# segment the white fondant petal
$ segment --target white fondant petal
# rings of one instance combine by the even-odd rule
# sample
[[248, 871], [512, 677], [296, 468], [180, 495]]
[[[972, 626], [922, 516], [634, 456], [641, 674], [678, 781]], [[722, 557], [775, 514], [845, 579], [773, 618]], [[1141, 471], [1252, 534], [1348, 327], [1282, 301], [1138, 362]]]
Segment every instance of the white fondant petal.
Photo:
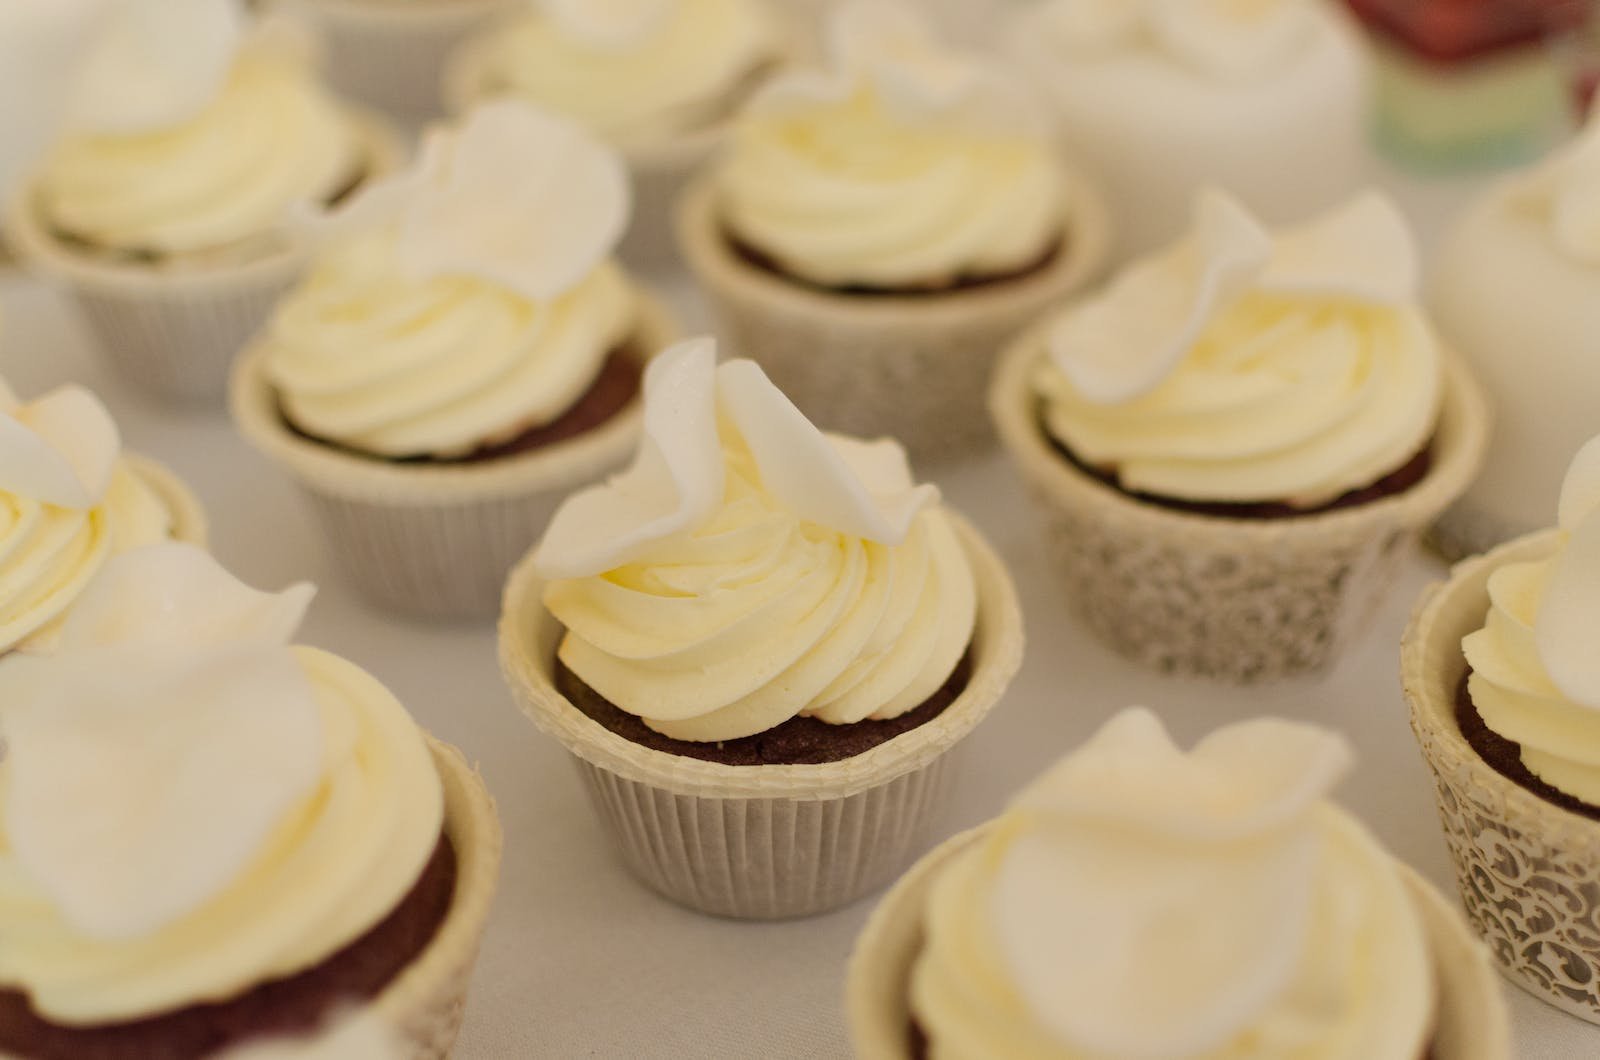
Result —
[[244, 36], [246, 22], [241, 0], [107, 0], [83, 66], [71, 109], [74, 125], [87, 131], [122, 135], [156, 131], [184, 122], [204, 109], [220, 93]]
[[186, 543], [168, 542], [133, 550], [111, 559], [70, 610], [61, 635], [63, 650], [120, 645], [188, 645], [199, 647], [239, 642], [287, 646], [299, 627], [316, 589], [304, 582], [277, 593], [261, 592], [241, 583], [204, 549]]
[[1600, 710], [1600, 629], [1600, 509], [1591, 509], [1571, 530], [1565, 547], [1553, 562], [1550, 578], [1535, 620], [1535, 640], [1541, 661], [1551, 681], [1568, 699], [1583, 706]]
[[689, 528], [708, 515], [722, 498], [725, 471], [717, 428], [715, 344], [710, 338], [687, 340], [655, 357], [646, 371], [644, 382], [645, 422], [642, 442], [633, 466], [604, 484], [579, 491], [558, 509], [536, 551], [535, 564], [542, 577], [553, 579], [597, 575], [625, 563], [638, 548]]
[[1558, 509], [1558, 526], [1569, 531], [1575, 530], [1579, 523], [1600, 508], [1600, 436], [1596, 436], [1584, 445], [1573, 458], [1563, 482]]
[[1237, 0], [1141, 0], [1148, 30], [1168, 53], [1202, 73], [1226, 80], [1247, 80], [1270, 70], [1294, 52], [1315, 27], [1305, 0], [1269, 0], [1242, 4]]
[[638, 45], [649, 38], [680, 6], [681, 0], [538, 0], [545, 15], [556, 23], [566, 35], [596, 47], [625, 50]]
[[120, 451], [120, 435], [109, 413], [96, 397], [79, 386], [66, 386], [0, 416], [0, 490], [45, 503], [73, 509], [91, 508], [104, 494]]
[[1369, 192], [1301, 227], [1284, 232], [1275, 240], [1272, 256], [1258, 283], [1261, 289], [1283, 293], [1337, 297], [1388, 305], [1402, 304], [1415, 300], [1419, 269], [1416, 244], [1406, 220], [1386, 196]]
[[[938, 498], [937, 490], [929, 485], [913, 486], [902, 455], [898, 462], [884, 447], [845, 440], [842, 446], [823, 435], [769, 379], [754, 362], [741, 360], [722, 365], [716, 372], [721, 412], [736, 426], [755, 459], [764, 487], [800, 517], [852, 536], [896, 546], [904, 540], [917, 513]], [[886, 443], [897, 451], [897, 443]]]
[[1130, 268], [1104, 291], [1067, 312], [1051, 331], [1048, 344], [1054, 362], [1086, 400], [1102, 405], [1128, 402], [1158, 387], [1178, 364], [1216, 312], [1243, 292], [1260, 274], [1272, 254], [1272, 242], [1265, 230], [1230, 196], [1204, 191], [1197, 202], [1194, 224], [1189, 234], [1175, 246]]

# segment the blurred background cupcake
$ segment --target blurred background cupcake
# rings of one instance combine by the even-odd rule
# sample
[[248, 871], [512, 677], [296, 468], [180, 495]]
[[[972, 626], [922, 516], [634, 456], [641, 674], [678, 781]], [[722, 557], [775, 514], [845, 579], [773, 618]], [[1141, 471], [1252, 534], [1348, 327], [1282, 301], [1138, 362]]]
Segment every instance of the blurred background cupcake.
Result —
[[299, 270], [303, 255], [287, 225], [296, 207], [333, 205], [396, 164], [397, 146], [385, 126], [338, 103], [319, 86], [303, 42], [286, 33], [255, 33], [235, 0], [125, 0], [100, 7], [70, 105], [66, 130], [10, 201], [6, 238], [28, 268], [62, 284], [76, 298], [111, 364], [132, 383], [162, 397], [206, 402], [222, 396], [230, 360]]

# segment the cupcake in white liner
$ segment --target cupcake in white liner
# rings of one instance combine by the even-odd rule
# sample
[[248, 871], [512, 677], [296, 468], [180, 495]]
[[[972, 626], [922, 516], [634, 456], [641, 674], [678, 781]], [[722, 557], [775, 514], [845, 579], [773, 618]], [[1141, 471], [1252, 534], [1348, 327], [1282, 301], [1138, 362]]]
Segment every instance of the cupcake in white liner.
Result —
[[1045, 518], [1047, 541], [1070, 603], [1098, 635], [1124, 655], [1169, 672], [1249, 682], [1323, 670], [1362, 631], [1407, 547], [1468, 484], [1487, 445], [1488, 415], [1479, 387], [1435, 334], [1416, 302], [1415, 252], [1404, 221], [1389, 203], [1370, 194], [1297, 228], [1270, 234], [1232, 199], [1210, 192], [1199, 199], [1193, 231], [1166, 250], [1129, 267], [1103, 290], [1043, 320], [1007, 352], [989, 397], [1002, 438]]
[[829, 22], [829, 70], [796, 72], [771, 82], [739, 117], [725, 156], [688, 190], [679, 207], [679, 236], [686, 259], [710, 299], [722, 338], [731, 350], [760, 362], [784, 391], [821, 426], [864, 436], [891, 435], [920, 459], [963, 456], [993, 441], [981, 400], [994, 360], [1017, 330], [1095, 276], [1107, 252], [1108, 226], [1098, 199], [1061, 156], [1040, 103], [988, 59], [948, 49], [933, 37], [911, 9], [895, 2], [845, 4]]
[[511, 95], [574, 118], [617, 147], [629, 164], [637, 205], [620, 253], [636, 268], [662, 269], [677, 265], [670, 211], [690, 176], [711, 157], [725, 135], [730, 118], [751, 93], [787, 56], [791, 29], [774, 0], [631, 0], [598, 5], [587, 0], [519, 0], [514, 13], [460, 49], [445, 69], [445, 99], [460, 112], [485, 99]]
[[675, 324], [658, 300], [635, 284], [610, 256], [629, 214], [627, 175], [616, 155], [573, 124], [517, 101], [500, 101], [476, 110], [459, 129], [434, 131], [413, 168], [373, 187], [328, 221], [314, 264], [236, 365], [231, 396], [233, 415], [248, 441], [289, 470], [308, 495], [341, 567], [365, 595], [389, 609], [420, 616], [485, 618], [495, 614], [505, 576], [564, 495], [624, 463], [638, 438], [639, 380], [645, 361], [675, 338]]
[[866, 926], [851, 961], [846, 1000], [858, 1060], [912, 1060], [921, 1056], [1074, 1060], [1109, 1057], [1189, 1057], [1213, 1060], [1311, 1056], [1334, 1060], [1510, 1060], [1508, 1015], [1486, 952], [1436, 890], [1386, 852], [1359, 822], [1325, 798], [1350, 763], [1346, 744], [1332, 732], [1273, 718], [1220, 728], [1187, 752], [1176, 747], [1155, 715], [1136, 707], [1111, 718], [1093, 738], [1025, 789], [997, 820], [954, 838], [927, 856], [889, 893]]
[[1264, 0], [1252, 3], [1174, 3], [1158, 0], [1047, 0], [1020, 8], [1007, 30], [1007, 51], [1053, 101], [1061, 135], [1106, 193], [1117, 237], [1118, 262], [1160, 247], [1181, 233], [1195, 192], [1210, 185], [1226, 189], [1267, 220], [1279, 224], [1331, 207], [1363, 186], [1370, 166], [1367, 143], [1368, 53], [1360, 33], [1334, 0]]
[[1600, 206], [1600, 114], [1598, 110], [1578, 139], [1536, 167], [1499, 182], [1465, 211], [1443, 242], [1430, 277], [1430, 308], [1442, 334], [1461, 354], [1491, 393], [1496, 415], [1495, 442], [1471, 488], [1434, 526], [1429, 537], [1449, 559], [1459, 559], [1539, 528], [1541, 518], [1556, 503], [1564, 461], [1600, 426], [1600, 386], [1595, 386], [1600, 330], [1600, 231], [1591, 220]]
[[498, 875], [501, 833], [488, 792], [457, 750], [429, 739], [382, 684], [344, 659], [289, 643], [313, 594], [308, 585], [269, 595], [246, 588], [194, 546], [164, 543], [114, 559], [73, 611], [53, 656], [8, 658], [0, 668], [0, 922], [8, 944], [0, 950], [0, 1054], [36, 1057], [201, 1056], [263, 1036], [310, 1029], [354, 1004], [401, 1035], [405, 1058], [448, 1055]]
[[857, 898], [903, 869], [948, 783], [949, 752], [997, 703], [1020, 663], [1023, 630], [1013, 587], [999, 559], [963, 520], [938, 504], [934, 487], [914, 484], [902, 450], [889, 440], [870, 443], [817, 431], [749, 360], [714, 367], [714, 345], [701, 339], [665, 353], [648, 371], [645, 441], [631, 470], [569, 500], [507, 586], [499, 639], [503, 671], [525, 713], [573, 755], [597, 811], [631, 871], [660, 893], [698, 910], [742, 918], [792, 917], [821, 912]]
[[1594, 635], [1600, 627], [1600, 441], [1590, 441], [1572, 463], [1560, 495], [1557, 527], [1525, 536], [1455, 567], [1448, 582], [1428, 590], [1406, 632], [1402, 647], [1402, 677], [1414, 732], [1435, 780], [1440, 816], [1469, 919], [1513, 982], [1553, 1006], [1600, 1024], [1600, 940], [1596, 940], [1596, 879], [1600, 877], [1600, 673]]
[[13, 651], [32, 653], [49, 652], [57, 642], [64, 619], [113, 555], [170, 539], [205, 545], [207, 526], [203, 509], [188, 488], [161, 464], [123, 452], [118, 428], [100, 400], [79, 386], [64, 386], [23, 404], [0, 379], [0, 658]]
[[253, 33], [236, 0], [122, 0], [104, 7], [74, 93], [65, 134], [9, 201], [6, 239], [27, 268], [62, 284], [77, 300], [112, 365], [132, 383], [165, 398], [197, 402], [217, 400], [225, 390], [229, 362], [298, 273], [304, 257], [289, 222], [295, 208], [332, 204], [396, 164], [399, 146], [386, 126], [337, 102], [318, 84], [305, 48], [285, 33]]

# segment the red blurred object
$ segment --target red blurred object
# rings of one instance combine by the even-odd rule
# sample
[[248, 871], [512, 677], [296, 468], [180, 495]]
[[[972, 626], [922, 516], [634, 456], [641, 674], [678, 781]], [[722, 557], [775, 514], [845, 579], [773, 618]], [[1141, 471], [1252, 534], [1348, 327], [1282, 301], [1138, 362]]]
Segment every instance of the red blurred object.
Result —
[[1587, 0], [1345, 0], [1349, 8], [1373, 32], [1421, 58], [1444, 65], [1466, 63], [1503, 51], [1576, 31], [1587, 23], [1592, 5]]

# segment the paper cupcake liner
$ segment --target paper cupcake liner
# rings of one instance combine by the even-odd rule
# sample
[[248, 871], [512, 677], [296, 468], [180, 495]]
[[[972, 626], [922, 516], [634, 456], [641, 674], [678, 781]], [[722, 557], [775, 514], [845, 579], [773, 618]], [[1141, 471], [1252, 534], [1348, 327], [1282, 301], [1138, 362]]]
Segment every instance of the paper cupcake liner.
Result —
[[515, 6], [517, 0], [414, 0], [398, 3], [393, 0], [278, 0], [278, 7], [302, 17], [317, 29], [326, 47], [325, 66], [327, 80], [340, 95], [380, 110], [412, 128], [443, 115], [445, 109], [441, 94], [441, 78], [448, 57], [472, 35]]
[[[623, 465], [635, 450], [642, 421], [642, 402], [637, 398], [606, 422], [575, 437], [522, 454], [476, 463], [433, 465], [397, 464], [353, 454], [304, 438], [290, 430], [281, 416], [275, 391], [266, 377], [263, 351], [252, 348], [235, 366], [230, 399], [234, 419], [249, 443], [288, 468], [304, 491], [342, 572], [364, 596], [388, 611], [434, 619], [485, 619], [496, 615], [506, 574], [539, 535], [565, 495]], [[637, 345], [651, 356], [677, 338], [677, 323], [656, 298], [642, 296]]]
[[818, 765], [734, 766], [685, 758], [634, 744], [588, 718], [556, 690], [553, 671], [560, 626], [542, 605], [543, 583], [534, 572], [530, 556], [512, 573], [500, 626], [501, 668], [524, 713], [574, 755], [593, 804], [629, 869], [651, 888], [684, 905], [707, 913], [750, 919], [773, 919], [811, 915], [844, 905], [882, 884], [905, 866], [948, 786], [948, 754], [997, 704], [1021, 662], [1022, 622], [1012, 583], [999, 559], [970, 525], [956, 522], [979, 584], [979, 611], [970, 681], [956, 701], [931, 721], [851, 759]]
[[1481, 390], [1454, 357], [1447, 357], [1444, 398], [1429, 471], [1419, 483], [1401, 493], [1347, 509], [1285, 519], [1234, 519], [1181, 512], [1138, 501], [1076, 469], [1051, 446], [1038, 419], [1030, 379], [1045, 355], [1046, 322], [1022, 337], [1006, 354], [990, 395], [991, 409], [1006, 449], [1017, 466], [1043, 518], [1048, 550], [1069, 602], [1093, 631], [1118, 653], [1162, 671], [1248, 684], [1323, 670], [1362, 631], [1391, 582], [1399, 560], [1427, 525], [1466, 488], [1484, 456], [1489, 414]]
[[[909, 1030], [911, 1023], [909, 984], [914, 962], [924, 943], [923, 916], [930, 891], [943, 865], [981, 837], [987, 826], [956, 835], [925, 856], [890, 890], [869, 919], [851, 955], [846, 984], [846, 1010], [856, 1060], [910, 1060]], [[1398, 861], [1394, 864], [1412, 899], [1428, 937], [1439, 994], [1431, 1060], [1510, 1060], [1512, 1054], [1507, 1010], [1485, 948], [1471, 936], [1461, 918], [1426, 881]]]
[[[72, 249], [49, 232], [32, 206], [32, 191], [25, 189], [10, 203], [6, 236], [26, 268], [61, 283], [81, 309], [111, 365], [132, 385], [166, 401], [191, 404], [216, 403], [226, 391], [230, 361], [264, 323], [279, 297], [296, 280], [304, 264], [304, 252], [289, 248], [241, 263], [159, 267], [115, 263]], [[391, 170], [400, 161], [401, 145], [387, 126], [375, 118], [359, 115], [354, 119], [367, 146], [369, 177]]]
[[1415, 735], [1434, 778], [1440, 817], [1468, 918], [1512, 982], [1555, 1007], [1596, 1024], [1600, 1019], [1600, 824], [1555, 806], [1493, 770], [1467, 743], [1455, 718], [1456, 691], [1466, 667], [1461, 638], [1483, 626], [1489, 606], [1487, 582], [1492, 572], [1505, 564], [1546, 558], [1559, 545], [1556, 531], [1548, 531], [1519, 539], [1453, 569], [1449, 582], [1432, 587], [1420, 602], [1402, 643], [1402, 680]]
[[965, 456], [991, 446], [994, 435], [983, 405], [991, 371], [1002, 349], [1021, 329], [1098, 276], [1106, 259], [1110, 234], [1106, 210], [1086, 184], [1073, 180], [1066, 246], [1051, 264], [1023, 278], [946, 293], [904, 296], [838, 294], [800, 285], [747, 262], [730, 247], [716, 212], [714, 184], [703, 178], [690, 187], [678, 206], [678, 237], [684, 258], [709, 298], [725, 351], [757, 360], [779, 387], [819, 426], [863, 437], [890, 436], [900, 441], [917, 460], [941, 460]]
[[448, 1056], [462, 1022], [469, 983], [497, 885], [502, 851], [502, 834], [495, 807], [481, 777], [456, 748], [429, 737], [430, 748], [445, 788], [445, 831], [454, 846], [457, 862], [457, 879], [451, 906], [431, 943], [372, 1001], [375, 1014], [400, 1031], [408, 1050], [403, 1054], [413, 1060], [441, 1060]]
[[207, 548], [209, 537], [209, 522], [202, 505], [185, 483], [163, 465], [151, 459], [133, 454], [126, 454], [123, 458], [137, 477], [154, 492], [166, 507], [172, 520], [171, 539]]

